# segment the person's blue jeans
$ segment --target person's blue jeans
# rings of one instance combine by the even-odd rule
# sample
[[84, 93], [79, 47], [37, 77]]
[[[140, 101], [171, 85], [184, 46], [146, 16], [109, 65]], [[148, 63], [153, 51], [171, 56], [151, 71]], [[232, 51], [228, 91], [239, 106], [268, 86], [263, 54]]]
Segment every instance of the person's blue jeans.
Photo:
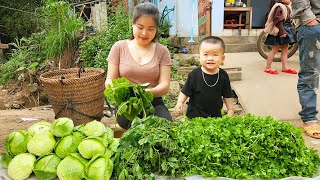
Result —
[[299, 47], [300, 70], [298, 74], [298, 82], [297, 87], [299, 96], [299, 100], [302, 107], [302, 109], [299, 114], [303, 122], [309, 122], [307, 121], [317, 120], [316, 114], [318, 114], [317, 105], [317, 96], [316, 91], [319, 85], [320, 60], [320, 25], [313, 26], [309, 27], [308, 26], [300, 25], [297, 30], [297, 39]]

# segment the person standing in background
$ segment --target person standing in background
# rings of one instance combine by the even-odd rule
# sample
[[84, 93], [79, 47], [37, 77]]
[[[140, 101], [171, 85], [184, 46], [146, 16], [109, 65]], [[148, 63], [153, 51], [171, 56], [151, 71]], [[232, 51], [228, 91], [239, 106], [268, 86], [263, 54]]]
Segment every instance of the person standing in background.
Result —
[[268, 35], [264, 43], [264, 44], [273, 47], [267, 58], [267, 63], [264, 72], [275, 75], [279, 73], [275, 70], [270, 68], [273, 61], [275, 54], [281, 49], [282, 72], [292, 74], [298, 74], [295, 70], [289, 68], [287, 58], [289, 45], [296, 43], [296, 36], [294, 28], [292, 27], [291, 18], [291, 9], [290, 5], [292, 0], [271, 0], [270, 6], [272, 7], [270, 10], [264, 31], [268, 33]]
[[319, 85], [320, 61], [320, 0], [292, 0], [292, 8], [294, 17], [298, 19], [299, 21], [297, 25], [297, 38], [299, 49], [300, 70], [298, 74], [298, 81], [297, 88], [299, 96], [299, 100], [302, 107], [302, 109], [299, 113], [301, 119], [304, 123], [304, 129], [307, 135], [316, 138], [320, 138], [320, 124], [316, 116], [317, 116], [318, 112], [317, 107], [317, 96], [316, 91]]

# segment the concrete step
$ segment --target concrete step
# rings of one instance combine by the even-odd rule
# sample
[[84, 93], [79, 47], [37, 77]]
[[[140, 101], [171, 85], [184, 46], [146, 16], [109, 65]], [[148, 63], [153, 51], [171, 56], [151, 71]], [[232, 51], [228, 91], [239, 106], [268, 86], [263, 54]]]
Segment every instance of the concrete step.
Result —
[[[257, 52], [257, 45], [256, 45], [258, 37], [263, 30], [261, 29], [253, 29], [249, 30], [245, 29], [225, 29], [220, 37], [224, 40], [226, 47], [226, 52], [230, 53], [241, 52]], [[176, 37], [172, 39], [171, 44], [173, 44], [177, 47], [184, 47], [188, 49], [190, 53], [197, 54], [199, 53], [198, 48], [199, 43], [201, 39], [197, 37], [193, 37], [194, 42], [188, 42], [190, 39], [190, 37]]]
[[[257, 52], [257, 44], [255, 43], [244, 43], [238, 42], [236, 43], [231, 44], [227, 43], [225, 45], [225, 52], [228, 53], [245, 52]], [[195, 54], [199, 54], [198, 45], [199, 44], [193, 44], [191, 45], [185, 45], [184, 47], [188, 49], [189, 53]]]

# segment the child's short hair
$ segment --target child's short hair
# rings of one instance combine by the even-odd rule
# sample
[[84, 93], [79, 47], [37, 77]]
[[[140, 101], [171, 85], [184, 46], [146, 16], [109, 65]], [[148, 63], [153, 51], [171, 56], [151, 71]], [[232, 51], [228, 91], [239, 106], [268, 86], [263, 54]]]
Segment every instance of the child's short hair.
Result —
[[223, 50], [223, 54], [225, 51], [225, 45], [224, 41], [220, 38], [215, 36], [208, 36], [210, 37], [206, 37], [200, 41], [199, 48], [200, 49], [203, 42], [204, 42], [212, 44], [220, 44]]

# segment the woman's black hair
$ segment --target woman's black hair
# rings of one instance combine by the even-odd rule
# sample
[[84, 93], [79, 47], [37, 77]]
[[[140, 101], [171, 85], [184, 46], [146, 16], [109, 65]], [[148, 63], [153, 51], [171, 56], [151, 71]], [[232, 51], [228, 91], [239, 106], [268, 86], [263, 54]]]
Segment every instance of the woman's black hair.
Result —
[[[152, 3], [148, 2], [146, 2], [144, 3], [138, 4], [134, 9], [132, 17], [132, 23], [134, 24], [140, 17], [144, 15], [151, 16], [155, 22], [156, 24], [157, 31], [155, 36], [152, 41], [152, 42], [156, 42], [159, 36], [158, 34], [159, 20], [159, 11], [157, 7]], [[130, 38], [131, 40], [134, 39], [133, 32], [132, 35]]]

